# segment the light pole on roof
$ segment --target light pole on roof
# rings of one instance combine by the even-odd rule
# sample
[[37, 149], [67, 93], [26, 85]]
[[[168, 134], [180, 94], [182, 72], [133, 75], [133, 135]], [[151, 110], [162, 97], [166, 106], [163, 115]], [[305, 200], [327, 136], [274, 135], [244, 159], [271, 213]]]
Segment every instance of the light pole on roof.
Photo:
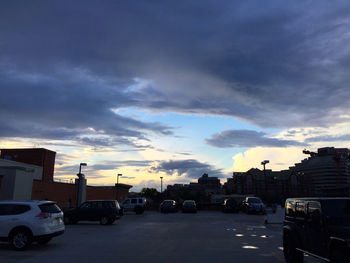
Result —
[[117, 174], [117, 184], [119, 184], [119, 177], [123, 176], [121, 175], [123, 174]]
[[263, 172], [264, 170], [264, 174], [265, 188], [265, 194], [267, 194], [267, 185], [266, 170], [266, 164], [270, 163], [269, 162], [269, 160], [265, 160], [261, 162], [261, 166], [262, 164], [264, 168]]
[[87, 163], [80, 163], [78, 176], [80, 177], [82, 175], [81, 172], [82, 166], [87, 166]]

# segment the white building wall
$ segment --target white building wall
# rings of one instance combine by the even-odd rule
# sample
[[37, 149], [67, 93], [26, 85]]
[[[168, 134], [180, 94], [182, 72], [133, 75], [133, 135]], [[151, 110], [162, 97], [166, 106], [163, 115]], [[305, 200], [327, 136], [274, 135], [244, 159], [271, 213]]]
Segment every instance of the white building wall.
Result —
[[42, 175], [43, 171], [42, 167], [22, 163], [3, 159], [0, 159], [0, 175], [2, 178], [0, 190], [0, 200], [30, 200], [32, 195], [32, 189], [33, 179], [42, 179]]

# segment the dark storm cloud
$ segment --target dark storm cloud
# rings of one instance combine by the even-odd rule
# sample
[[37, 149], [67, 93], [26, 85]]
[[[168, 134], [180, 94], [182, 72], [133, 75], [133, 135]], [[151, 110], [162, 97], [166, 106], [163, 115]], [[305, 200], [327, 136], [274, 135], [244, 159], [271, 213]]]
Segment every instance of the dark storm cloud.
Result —
[[224, 148], [234, 148], [232, 147], [242, 148], [259, 147], [257, 146], [266, 147], [276, 147], [299, 146], [307, 146], [307, 143], [301, 143], [297, 141], [289, 140], [285, 140], [274, 138], [269, 138], [267, 133], [250, 130], [227, 130], [220, 133], [212, 135], [211, 139], [206, 139], [207, 144], [215, 147]]
[[[102, 81], [91, 78], [88, 73], [79, 71], [75, 72], [61, 72], [55, 76], [57, 79], [39, 74], [18, 73], [18, 76], [2, 67], [0, 78], [2, 82], [1, 90], [5, 96], [0, 96], [1, 112], [0, 137], [18, 137], [75, 140], [89, 145], [112, 146], [119, 143], [129, 145], [133, 144], [128, 137], [147, 140], [144, 134], [145, 131], [151, 131], [160, 134], [167, 135], [172, 134], [171, 128], [158, 123], [148, 123], [121, 116], [112, 111], [112, 109], [130, 100], [123, 93], [110, 87]], [[111, 137], [107, 139], [80, 137], [82, 135], [107, 135]]]
[[149, 131], [165, 135], [173, 134], [171, 128], [158, 123], [151, 123], [124, 117], [111, 110], [126, 107], [139, 107], [143, 109], [227, 115], [240, 118], [263, 127], [325, 126], [349, 120], [343, 115], [350, 107], [349, 76], [350, 56], [349, 36], [350, 20], [350, 6], [349, 2], [309, 1], [219, 1], [172, 1], [9, 1], [2, 3], [0, 10], [0, 137], [20, 137], [66, 139], [80, 141], [87, 134], [112, 136], [110, 141], [97, 140], [87, 143], [109, 145], [115, 140], [132, 146], [132, 138], [146, 140]]
[[179, 176], [186, 174], [187, 177], [192, 178], [199, 178], [202, 174], [206, 173], [212, 176], [223, 177], [221, 169], [217, 169], [209, 164], [203, 163], [193, 159], [186, 160], [178, 160], [162, 161], [155, 165], [150, 168], [150, 172], [164, 172], [172, 176], [175, 172]]
[[[149, 161], [127, 160], [123, 161], [102, 161], [93, 165], [89, 165], [89, 164], [85, 167], [83, 167], [83, 173], [88, 177], [90, 177], [90, 175], [95, 175], [99, 172], [97, 171], [110, 170], [116, 170], [121, 167], [127, 166], [140, 167], [147, 167], [151, 165], [152, 163], [153, 162]], [[55, 168], [55, 176], [60, 176], [70, 174], [75, 174], [75, 172], [78, 172], [79, 166], [78, 162], [77, 165], [65, 165]], [[64, 164], [65, 160], [68, 158], [64, 156], [60, 158], [60, 165]]]
[[82, 137], [76, 140], [81, 144], [79, 145], [92, 146], [96, 148], [103, 148], [103, 150], [106, 150], [106, 147], [111, 147], [121, 145], [130, 146], [133, 148], [141, 150], [144, 149], [151, 149], [155, 148], [150, 145], [144, 145], [136, 143], [133, 141], [127, 138], [123, 137], [117, 137], [109, 136], [107, 137], [105, 136], [101, 138]]

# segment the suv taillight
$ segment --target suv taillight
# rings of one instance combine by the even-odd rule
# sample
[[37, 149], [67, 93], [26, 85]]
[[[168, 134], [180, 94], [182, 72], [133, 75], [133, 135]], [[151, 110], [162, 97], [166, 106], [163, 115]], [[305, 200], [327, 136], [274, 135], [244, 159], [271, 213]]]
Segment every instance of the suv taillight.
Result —
[[35, 217], [42, 219], [50, 218], [52, 214], [50, 213], [46, 213], [42, 212], [40, 213]]
[[116, 208], [116, 203], [114, 202], [112, 202], [112, 207], [115, 208]]

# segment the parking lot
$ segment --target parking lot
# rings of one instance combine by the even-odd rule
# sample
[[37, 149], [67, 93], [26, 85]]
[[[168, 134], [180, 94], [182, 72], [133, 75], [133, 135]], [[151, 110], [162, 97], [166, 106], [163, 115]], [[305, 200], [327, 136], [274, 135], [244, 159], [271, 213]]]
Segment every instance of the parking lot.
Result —
[[[33, 244], [29, 250], [22, 252], [13, 251], [6, 243], [0, 243], [0, 263], [17, 262], [35, 263], [40, 262], [62, 262], [66, 263], [73, 262], [173, 262], [262, 262], [270, 263], [283, 261], [281, 224], [264, 224], [264, 216], [240, 214], [226, 214], [215, 211], [200, 211], [196, 214], [184, 214], [180, 213], [168, 214], [161, 214], [157, 212], [148, 211], [141, 215], [128, 214], [112, 225], [103, 226], [95, 222], [82, 222], [77, 225], [67, 225], [65, 234], [55, 238], [47, 245], [41, 245]], [[306, 256], [305, 263], [317, 262], [312, 258]]]

